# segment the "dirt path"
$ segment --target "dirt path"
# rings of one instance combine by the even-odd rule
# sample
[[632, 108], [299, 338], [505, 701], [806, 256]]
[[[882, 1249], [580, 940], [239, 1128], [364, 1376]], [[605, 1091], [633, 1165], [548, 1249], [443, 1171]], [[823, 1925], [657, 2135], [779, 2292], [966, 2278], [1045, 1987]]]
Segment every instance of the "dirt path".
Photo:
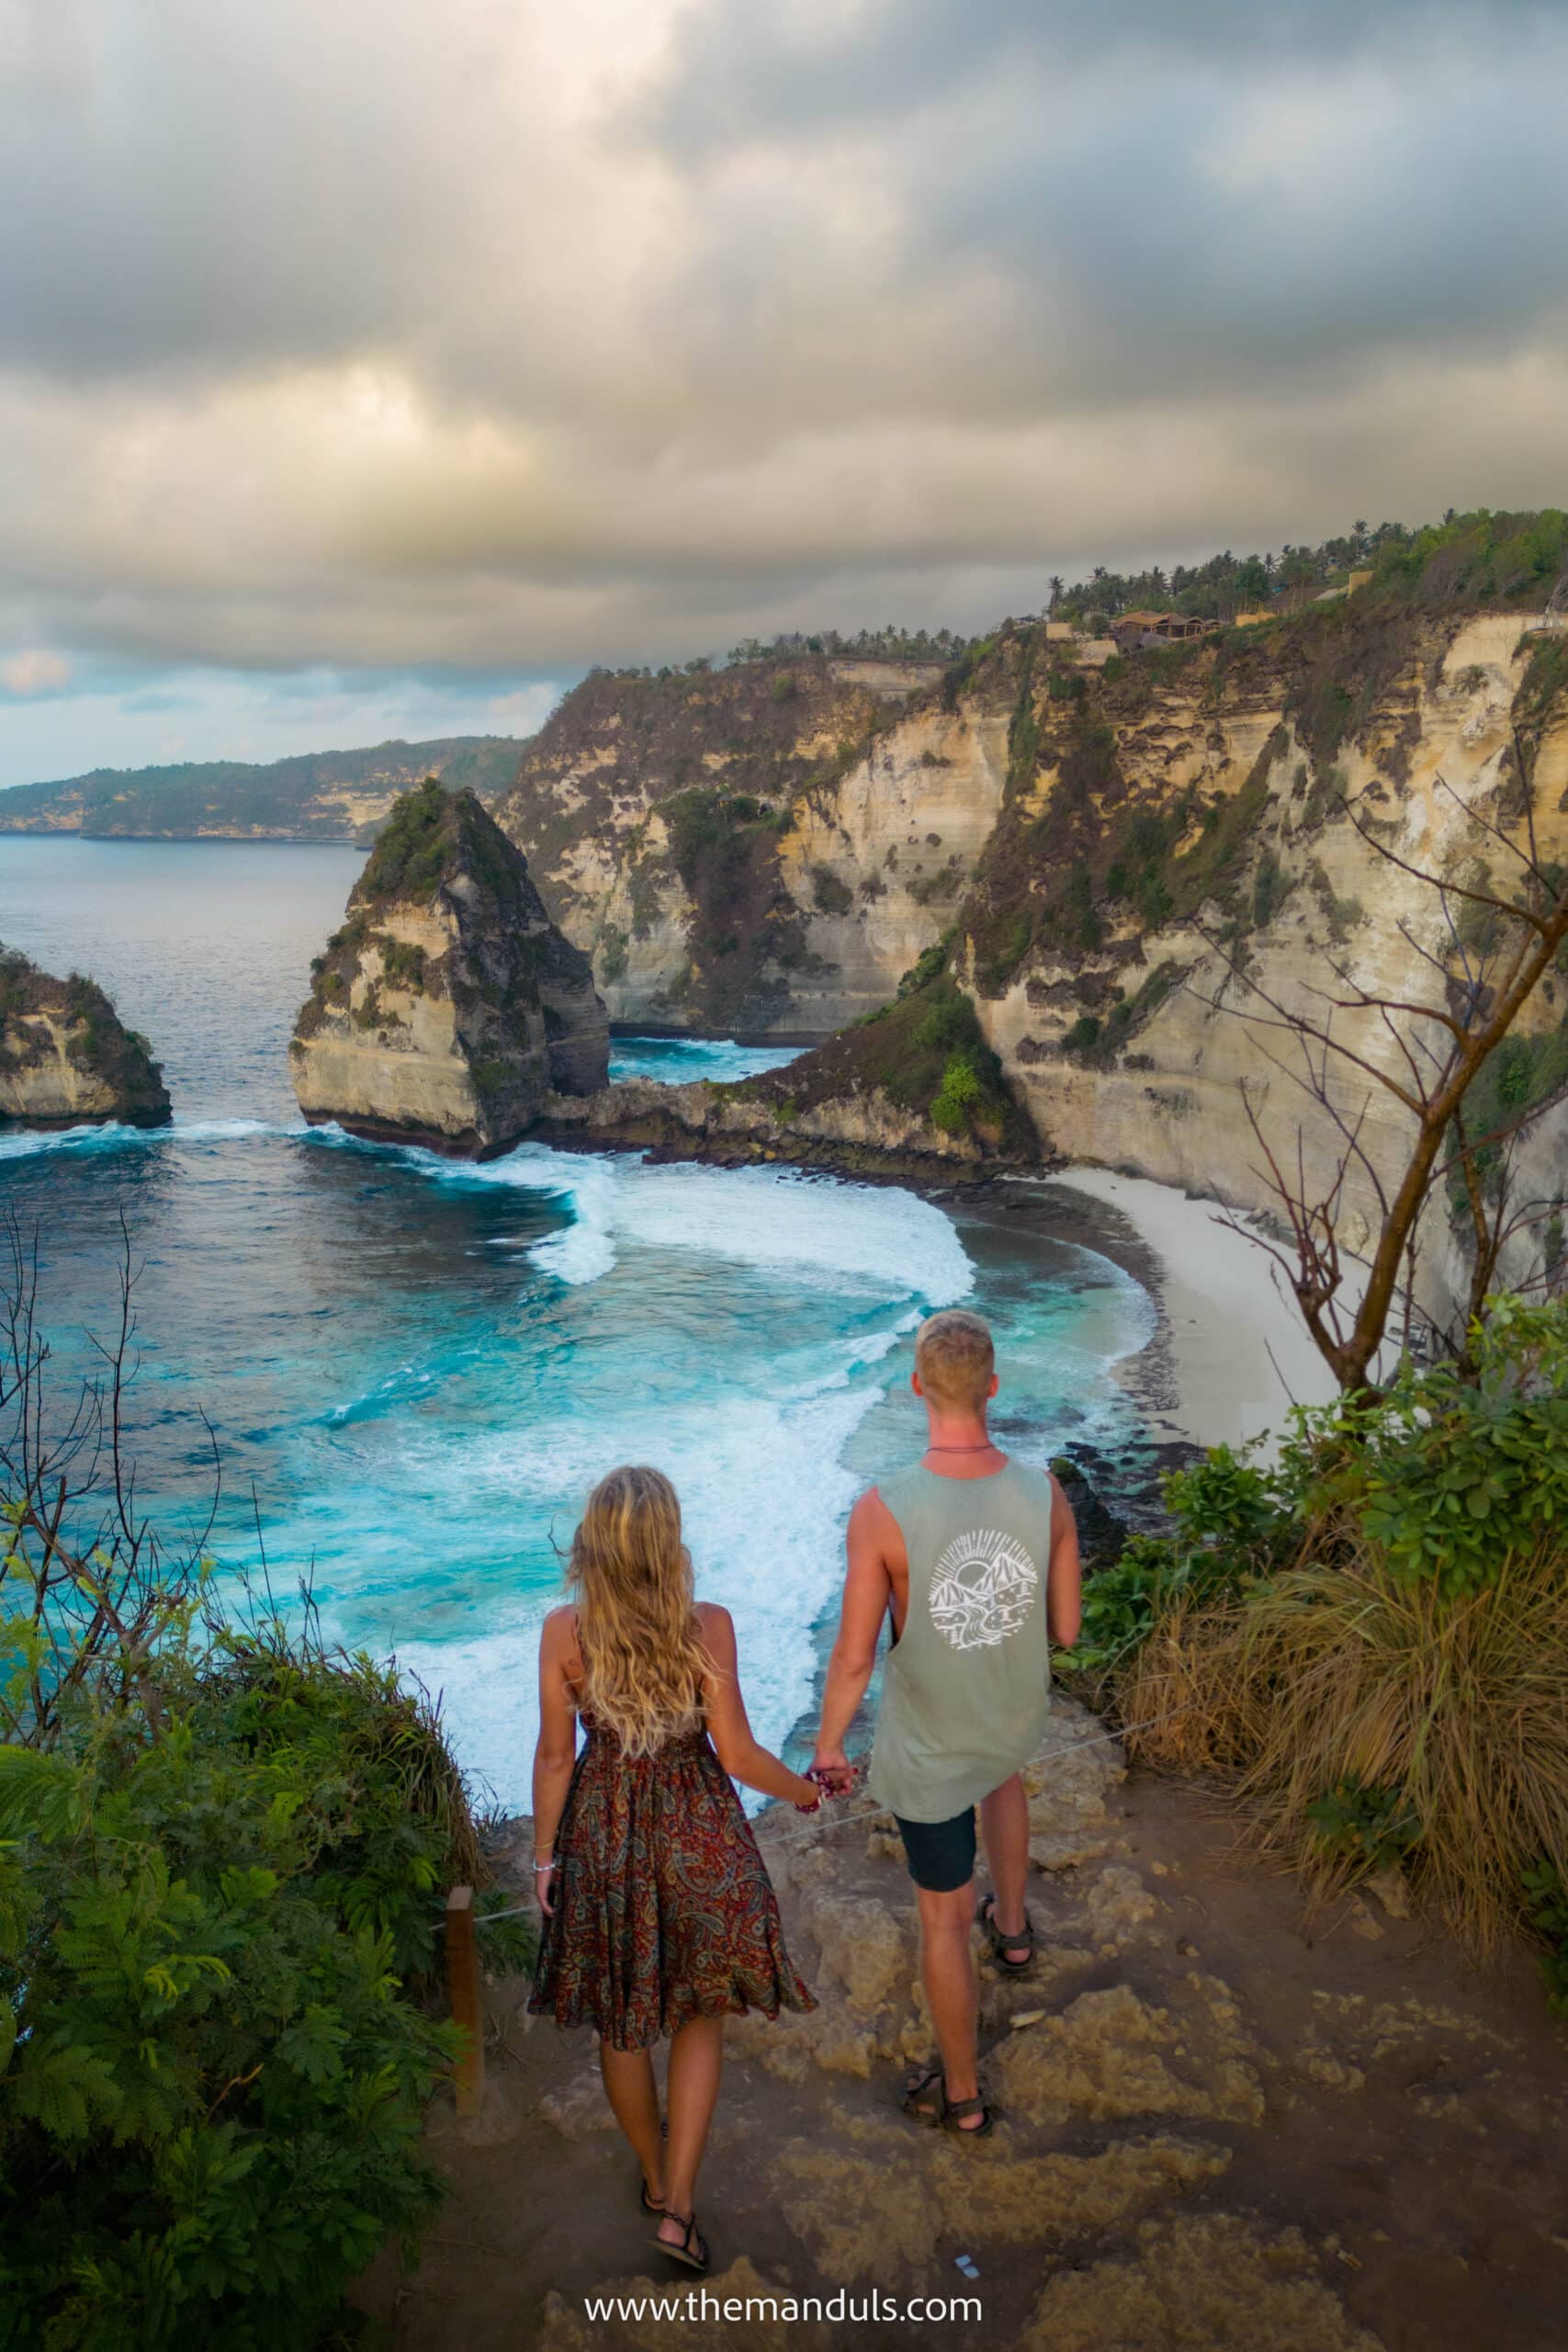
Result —
[[[629, 2289], [683, 2294], [695, 2283], [649, 2250], [633, 2161], [607, 2122], [590, 2039], [527, 2021], [515, 1979], [492, 1984], [488, 2108], [473, 2123], [434, 2114], [431, 2144], [454, 2189], [418, 2273], [400, 2280], [385, 2258], [363, 2287], [399, 2352], [743, 2347], [974, 2345], [1023, 2352], [1560, 2352], [1568, 2340], [1567, 2031], [1551, 2022], [1527, 1958], [1480, 1979], [1442, 1935], [1356, 1897], [1307, 1922], [1295, 1884], [1247, 1862], [1212, 1797], [1121, 1768], [1092, 1718], [1063, 1701], [1039, 1765], [1032, 1910], [1043, 1939], [1034, 1975], [1020, 1984], [983, 1973], [988, 2083], [1006, 2115], [989, 2142], [967, 2148], [904, 2122], [891, 2102], [898, 2066], [929, 2047], [913, 1983], [912, 1905], [895, 1840], [867, 1822], [826, 1832], [778, 1815], [761, 1826], [795, 1950], [822, 2004], [809, 2018], [739, 2022], [701, 2199], [715, 2256], [709, 2296], [928, 2297], [978, 2296], [981, 2322], [588, 2321], [583, 2296]], [[509, 1875], [527, 1878], [525, 1835], [507, 1856]]]

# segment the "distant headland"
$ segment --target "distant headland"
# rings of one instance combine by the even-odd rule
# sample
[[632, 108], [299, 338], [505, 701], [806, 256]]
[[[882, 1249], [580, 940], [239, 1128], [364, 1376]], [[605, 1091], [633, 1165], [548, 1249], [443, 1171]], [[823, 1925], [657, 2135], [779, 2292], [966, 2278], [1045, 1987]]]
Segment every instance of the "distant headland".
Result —
[[17, 786], [0, 793], [0, 833], [74, 833], [85, 838], [270, 840], [369, 843], [398, 796], [434, 774], [454, 790], [470, 788], [484, 799], [506, 790], [515, 780], [522, 741], [508, 736], [464, 736], [412, 743], [398, 739], [364, 749], [302, 753], [265, 763], [223, 761], [176, 763], [135, 769], [101, 769], [63, 780]]

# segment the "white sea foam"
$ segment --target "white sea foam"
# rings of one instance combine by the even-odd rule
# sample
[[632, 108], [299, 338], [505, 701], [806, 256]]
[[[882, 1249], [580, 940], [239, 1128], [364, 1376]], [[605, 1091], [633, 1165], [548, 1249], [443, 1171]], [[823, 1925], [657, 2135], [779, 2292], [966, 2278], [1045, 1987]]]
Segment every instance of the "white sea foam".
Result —
[[241, 1117], [219, 1118], [187, 1121], [175, 1117], [172, 1127], [158, 1131], [180, 1142], [218, 1142], [245, 1140], [260, 1137], [299, 1137], [310, 1134], [309, 1125], [303, 1118], [283, 1122]]
[[125, 1141], [142, 1140], [142, 1131], [112, 1124], [104, 1125], [84, 1125], [62, 1130], [45, 1131], [26, 1130], [0, 1136], [0, 1159], [15, 1159], [54, 1152], [111, 1148]]
[[594, 1282], [614, 1270], [619, 1244], [703, 1252], [829, 1281], [857, 1280], [940, 1306], [965, 1295], [972, 1287], [972, 1269], [950, 1220], [935, 1205], [902, 1190], [818, 1179], [795, 1169], [769, 1167], [721, 1170], [693, 1163], [658, 1166], [637, 1155], [579, 1155], [526, 1141], [503, 1156], [483, 1161], [452, 1160], [422, 1147], [367, 1143], [328, 1123], [306, 1130], [311, 1142], [391, 1155], [441, 1186], [518, 1189], [550, 1196], [572, 1220], [570, 1228], [530, 1245], [533, 1262], [569, 1284]]
[[654, 1165], [633, 1156], [587, 1158], [526, 1143], [502, 1158], [479, 1163], [453, 1163], [429, 1152], [408, 1150], [405, 1156], [441, 1183], [513, 1186], [556, 1197], [574, 1220], [570, 1231], [534, 1244], [533, 1261], [569, 1283], [593, 1282], [613, 1269], [618, 1244], [702, 1252], [831, 1281], [856, 1280], [936, 1306], [964, 1296], [973, 1285], [970, 1265], [950, 1220], [933, 1204], [900, 1190], [818, 1180], [789, 1168], [719, 1170], [694, 1164]]
[[[680, 1495], [700, 1597], [724, 1603], [735, 1617], [745, 1694], [758, 1737], [776, 1749], [810, 1702], [816, 1660], [806, 1633], [831, 1600], [842, 1571], [842, 1523], [859, 1483], [840, 1459], [849, 1437], [884, 1392], [872, 1379], [849, 1387], [836, 1365], [818, 1388], [778, 1398], [715, 1385], [675, 1404], [650, 1402], [616, 1412], [613, 1432], [570, 1419], [531, 1424], [526, 1431], [447, 1449], [444, 1466], [426, 1455], [419, 1464], [420, 1483], [449, 1489], [453, 1508], [500, 1487], [533, 1514], [543, 1493], [581, 1495], [616, 1459], [652, 1459], [669, 1473]], [[535, 1657], [539, 1623], [556, 1596], [520, 1587], [515, 1600], [462, 1638], [402, 1643], [399, 1661], [444, 1695], [455, 1742], [509, 1806], [526, 1804], [528, 1772], [536, 1724]], [[554, 1534], [565, 1545], [576, 1510], [561, 1516]]]
[[166, 1146], [247, 1140], [258, 1137], [292, 1137], [310, 1133], [305, 1121], [276, 1122], [238, 1117], [186, 1121], [178, 1118], [153, 1128], [112, 1122], [97, 1123], [52, 1131], [25, 1131], [0, 1136], [0, 1160], [57, 1151], [109, 1152], [130, 1148], [141, 1150]]

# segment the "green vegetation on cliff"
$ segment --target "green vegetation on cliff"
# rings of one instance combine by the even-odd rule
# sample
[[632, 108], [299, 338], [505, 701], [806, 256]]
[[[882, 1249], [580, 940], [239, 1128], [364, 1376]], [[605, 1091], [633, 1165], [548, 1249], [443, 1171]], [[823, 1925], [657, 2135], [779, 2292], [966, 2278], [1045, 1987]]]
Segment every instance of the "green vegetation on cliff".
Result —
[[780, 1070], [739, 1084], [728, 1091], [766, 1102], [784, 1123], [826, 1102], [858, 1099], [870, 1103], [879, 1095], [900, 1111], [916, 1113], [946, 1136], [975, 1140], [988, 1155], [1022, 1156], [1035, 1144], [1029, 1123], [1007, 1087], [998, 1059], [986, 1043], [973, 1005], [945, 967], [946, 942], [928, 952], [906, 978], [896, 1000]]
[[1176, 612], [1191, 617], [1229, 621], [1243, 609], [1298, 609], [1307, 599], [1345, 586], [1352, 571], [1371, 574], [1360, 594], [1368, 601], [1409, 604], [1427, 607], [1541, 605], [1568, 569], [1568, 514], [1550, 508], [1525, 512], [1450, 512], [1440, 524], [1412, 528], [1387, 521], [1371, 529], [1364, 521], [1316, 546], [1284, 546], [1280, 551], [1237, 557], [1228, 550], [1196, 564], [1122, 575], [1099, 566], [1089, 579], [1070, 584], [1052, 582], [1051, 614], [1101, 628], [1120, 614], [1136, 611]]

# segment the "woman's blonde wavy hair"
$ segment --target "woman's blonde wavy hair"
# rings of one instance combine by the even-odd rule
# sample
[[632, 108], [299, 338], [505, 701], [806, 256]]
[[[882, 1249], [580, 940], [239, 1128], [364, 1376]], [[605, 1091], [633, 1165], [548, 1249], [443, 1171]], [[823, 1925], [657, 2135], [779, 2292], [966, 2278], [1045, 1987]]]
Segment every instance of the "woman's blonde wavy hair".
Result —
[[626, 1756], [641, 1757], [701, 1726], [705, 1683], [710, 1666], [700, 1639], [694, 1603], [691, 1558], [682, 1539], [681, 1508], [673, 1487], [660, 1470], [627, 1464], [609, 1472], [592, 1490], [572, 1541], [567, 1579], [577, 1601], [577, 1640], [584, 1668], [580, 1709], [617, 1739]]

